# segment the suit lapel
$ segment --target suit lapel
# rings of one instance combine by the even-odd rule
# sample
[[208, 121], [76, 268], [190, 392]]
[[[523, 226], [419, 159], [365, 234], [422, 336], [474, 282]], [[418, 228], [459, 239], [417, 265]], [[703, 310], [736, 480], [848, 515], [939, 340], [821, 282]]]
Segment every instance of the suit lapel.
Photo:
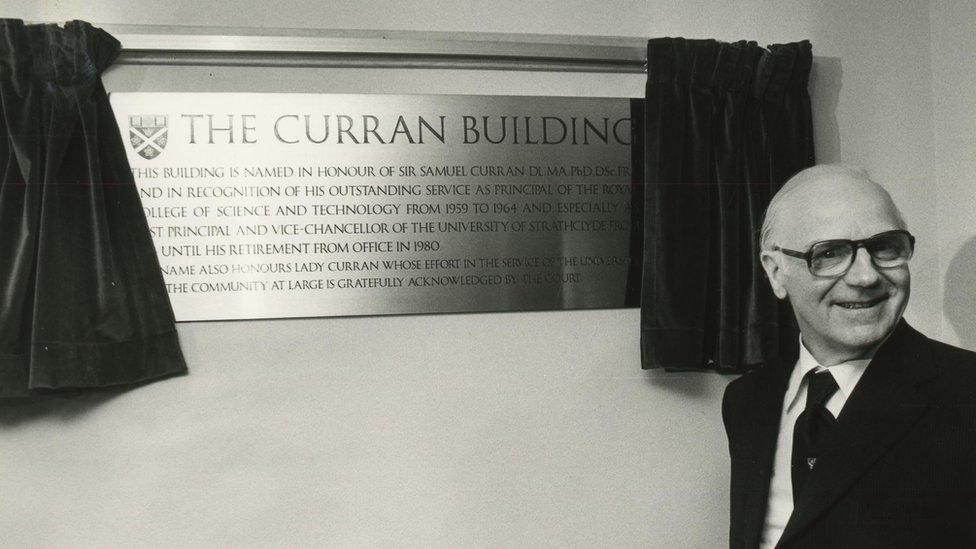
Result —
[[739, 500], [733, 503], [741, 514], [746, 543], [744, 547], [757, 547], [760, 542], [768, 500], [770, 483], [784, 395], [791, 370], [797, 358], [791, 355], [783, 359], [777, 367], [763, 369], [757, 375], [757, 381], [751, 401], [756, 404], [748, 409], [748, 417], [744, 420], [752, 427], [747, 431], [750, 436], [744, 447], [751, 449], [751, 453], [740, 462], [748, 464], [743, 474], [743, 488]]
[[927, 409], [926, 399], [918, 390], [918, 386], [936, 375], [936, 370], [930, 367], [926, 339], [902, 320], [895, 331], [881, 347], [841, 412], [836, 427], [825, 442], [820, 461], [807, 480], [808, 489], [799, 500], [779, 542], [784, 545], [809, 526], [831, 506], [861, 475], [913, 426]]

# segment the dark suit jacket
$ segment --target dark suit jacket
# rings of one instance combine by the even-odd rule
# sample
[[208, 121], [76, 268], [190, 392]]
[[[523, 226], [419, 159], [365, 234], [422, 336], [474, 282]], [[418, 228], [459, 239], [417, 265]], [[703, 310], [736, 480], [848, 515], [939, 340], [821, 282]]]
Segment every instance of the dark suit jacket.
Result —
[[[825, 441], [825, 447], [781, 538], [779, 547], [818, 548], [976, 547], [976, 354], [931, 340], [901, 321], [874, 357], [839, 416], [837, 425]], [[731, 382], [724, 393], [723, 414], [731, 454], [731, 514], [730, 547], [753, 548], [760, 544], [781, 411], [787, 382], [797, 356], [786, 357], [778, 367], [772, 365]]]

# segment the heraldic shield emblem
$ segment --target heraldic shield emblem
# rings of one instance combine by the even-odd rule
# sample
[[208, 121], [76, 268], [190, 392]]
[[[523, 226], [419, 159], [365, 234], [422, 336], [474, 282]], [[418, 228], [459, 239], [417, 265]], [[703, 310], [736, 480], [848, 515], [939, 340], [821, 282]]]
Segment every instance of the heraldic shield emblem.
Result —
[[143, 115], [141, 116], [129, 116], [129, 141], [135, 152], [144, 158], [150, 160], [160, 155], [168, 142], [167, 115]]

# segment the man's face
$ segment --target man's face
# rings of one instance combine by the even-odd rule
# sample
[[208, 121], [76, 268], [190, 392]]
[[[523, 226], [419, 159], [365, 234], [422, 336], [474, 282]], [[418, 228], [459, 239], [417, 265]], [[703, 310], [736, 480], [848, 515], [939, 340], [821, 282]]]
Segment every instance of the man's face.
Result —
[[[817, 359], [830, 365], [867, 356], [894, 328], [906, 307], [910, 291], [910, 273], [907, 265], [891, 268], [874, 267], [867, 249], [859, 248], [853, 264], [843, 276], [821, 277], [811, 274], [804, 260], [787, 256], [779, 252], [763, 252], [763, 263], [775, 292], [780, 299], [788, 297], [795, 313], [805, 345]], [[800, 189], [789, 200], [774, 235], [774, 243], [784, 248], [805, 251], [815, 242], [832, 239], [861, 240], [885, 231], [903, 228], [888, 197], [872, 184], [853, 181], [832, 181], [808, 190]]]

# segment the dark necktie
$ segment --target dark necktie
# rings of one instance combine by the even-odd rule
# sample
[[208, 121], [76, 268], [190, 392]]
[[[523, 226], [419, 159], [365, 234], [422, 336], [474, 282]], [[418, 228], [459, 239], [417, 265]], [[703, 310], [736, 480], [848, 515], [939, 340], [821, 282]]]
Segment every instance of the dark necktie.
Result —
[[825, 404], [839, 387], [833, 377], [827, 370], [820, 374], [812, 370], [805, 375], [808, 383], [806, 407], [796, 420], [793, 435], [792, 462], [792, 478], [794, 501], [798, 500], [808, 477], [819, 456], [819, 447], [826, 434], [836, 421], [832, 414], [826, 409]]

